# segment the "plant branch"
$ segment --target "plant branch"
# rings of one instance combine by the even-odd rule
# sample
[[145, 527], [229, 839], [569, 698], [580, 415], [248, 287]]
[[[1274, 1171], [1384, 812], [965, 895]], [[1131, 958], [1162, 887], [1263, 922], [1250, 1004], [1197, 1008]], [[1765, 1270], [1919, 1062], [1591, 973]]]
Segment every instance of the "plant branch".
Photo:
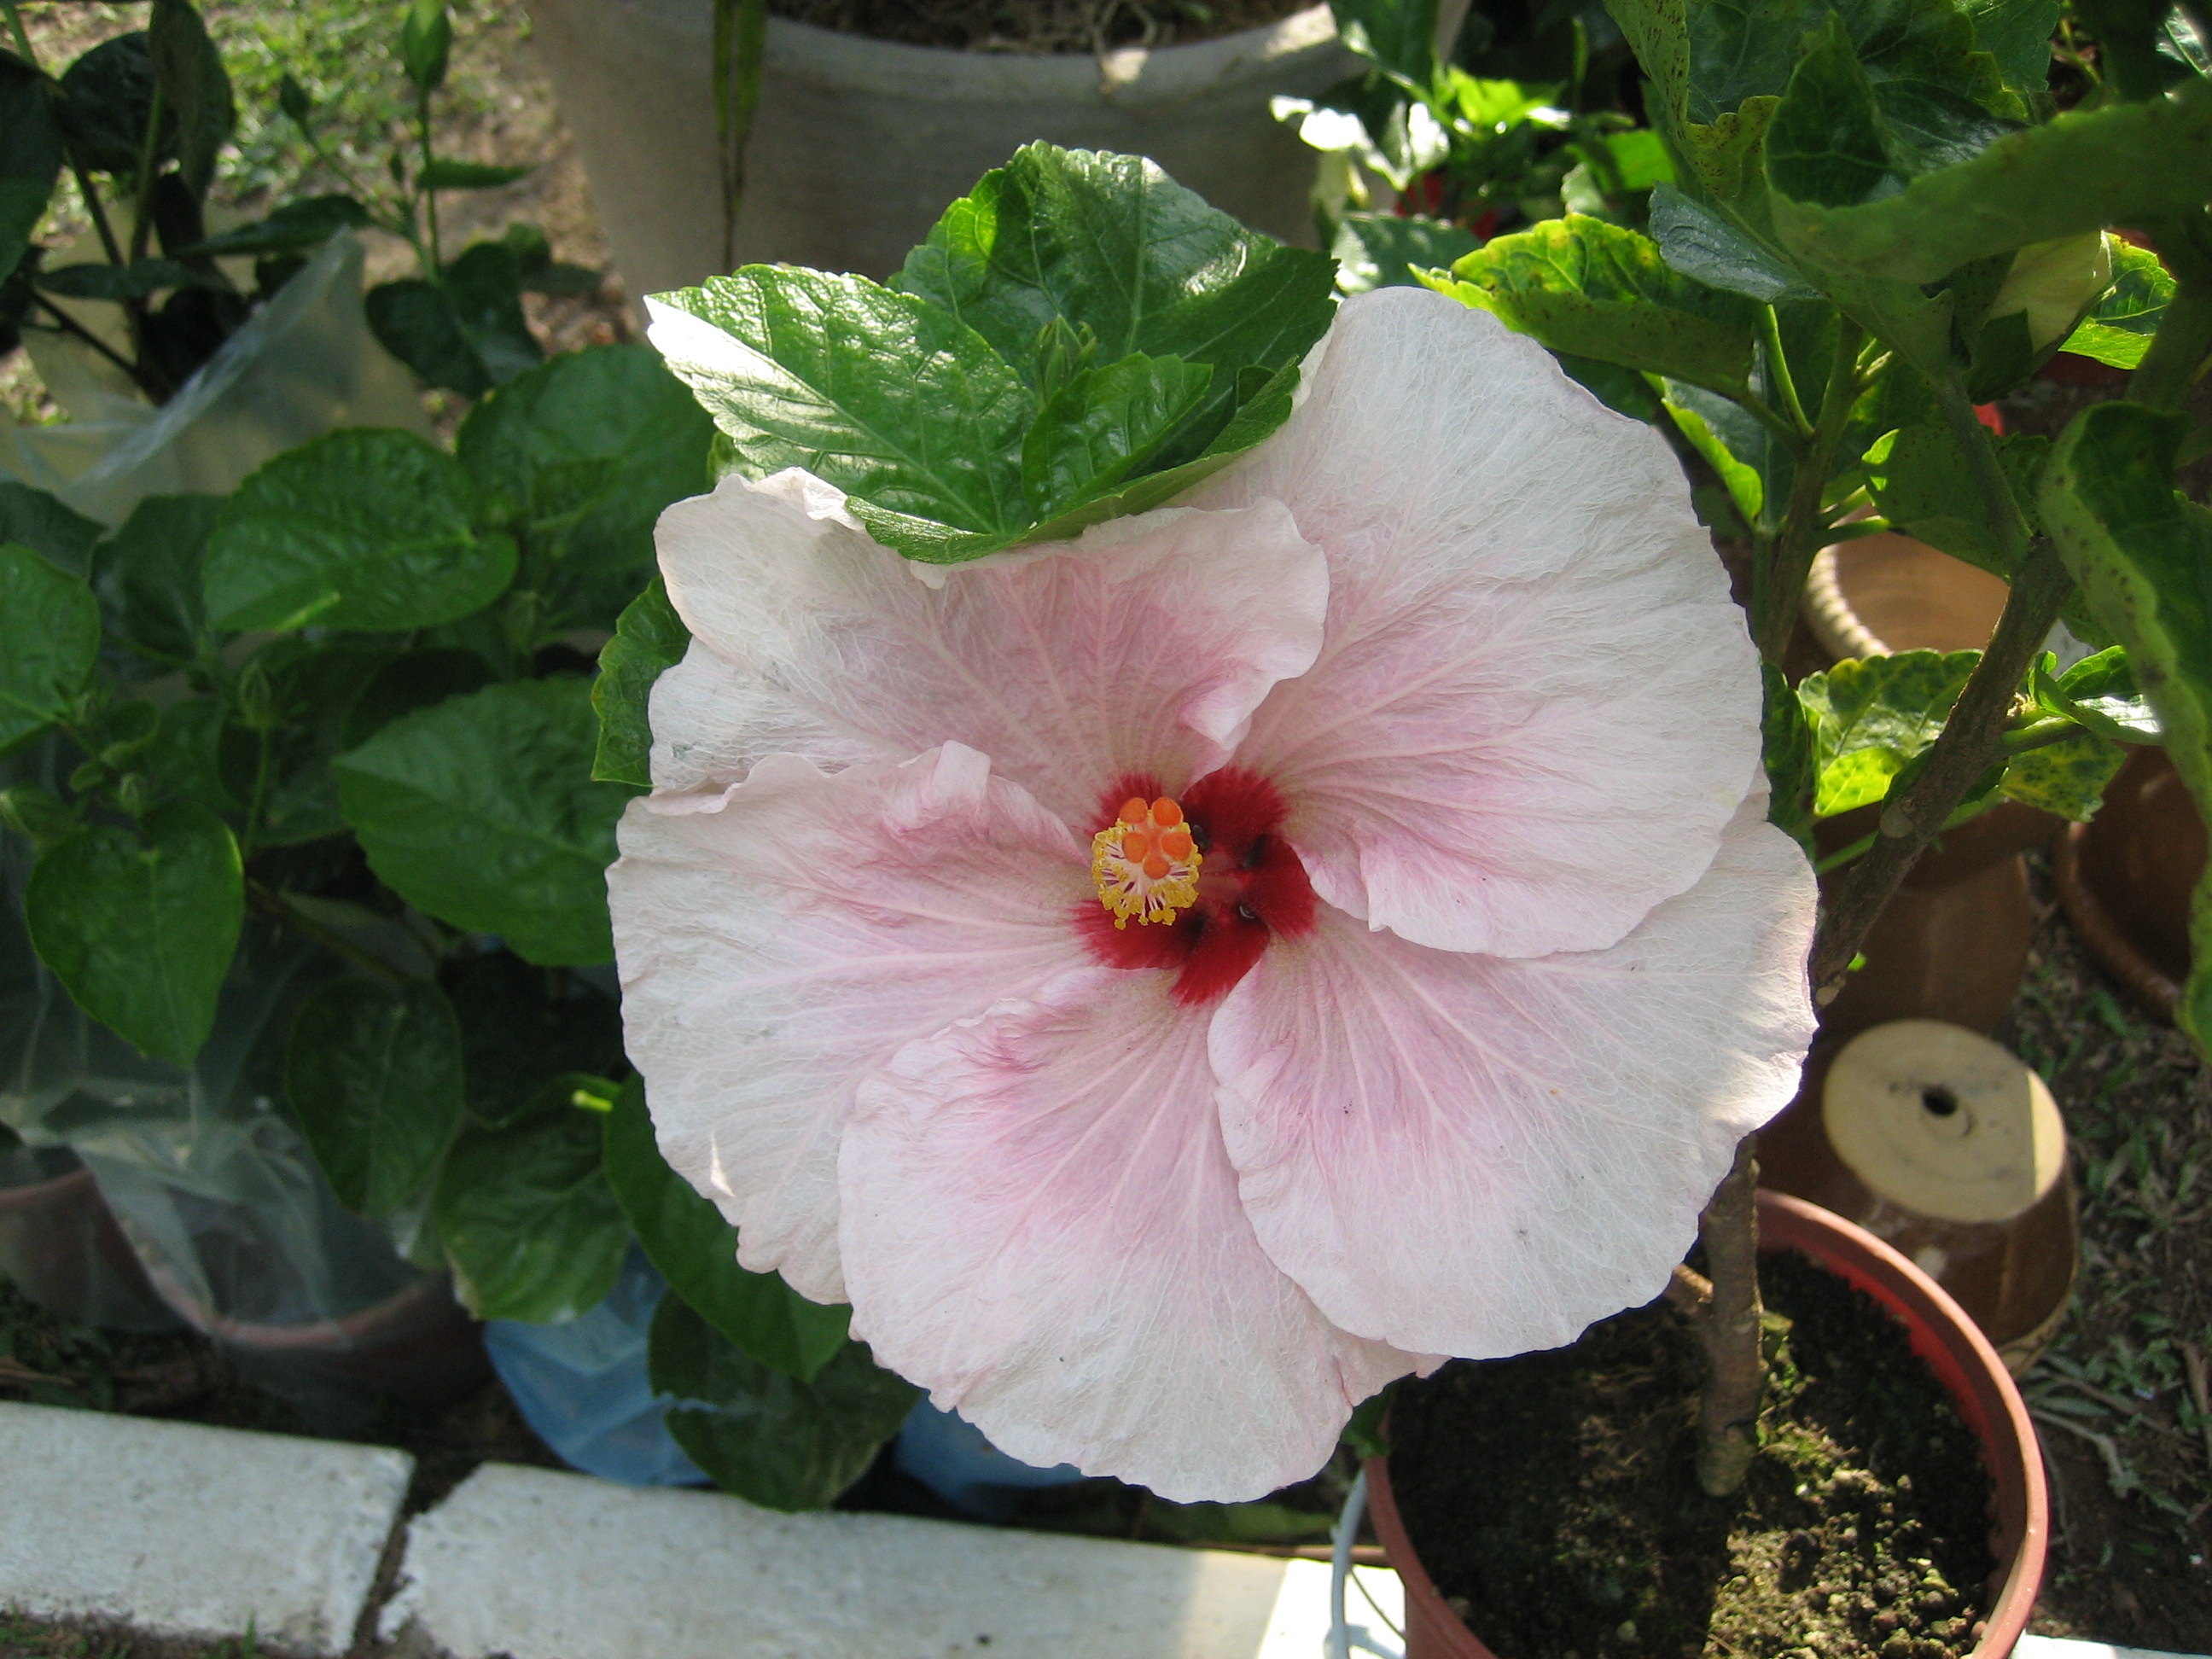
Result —
[[89, 347], [131, 379], [133, 384], [158, 403], [163, 395], [162, 389], [139, 369], [47, 296], [33, 293], [33, 301], [53, 319], [57, 328]]
[[1698, 1322], [1707, 1357], [1706, 1375], [1700, 1395], [1698, 1473], [1701, 1486], [1710, 1496], [1723, 1496], [1740, 1487], [1757, 1449], [1756, 1426], [1765, 1376], [1760, 1342], [1763, 1312], [1757, 1276], [1756, 1134], [1739, 1142], [1732, 1165], [1699, 1219], [1710, 1279], [1710, 1297]]
[[302, 915], [280, 893], [250, 878], [246, 883], [248, 895], [258, 908], [310, 939], [337, 953], [358, 967], [395, 987], [405, 987], [409, 977], [387, 962]]
[[1821, 505], [1830, 471], [1857, 392], [1856, 362], [1864, 336], [1857, 324], [1839, 318], [1839, 331], [1818, 420], [1798, 453], [1787, 510], [1771, 555], [1754, 574], [1754, 636], [1764, 659], [1779, 665], [1786, 651], [1809, 569], [1826, 527]]
[[1814, 424], [1806, 417], [1780, 337], [1778, 315], [1771, 305], [1759, 306], [1758, 313], [1769, 388], [1778, 394], [1783, 410], [1802, 438], [1810, 439], [1814, 434]]
[[1985, 774], [2003, 757], [2014, 696], [2074, 586], [2055, 548], [2046, 540], [2030, 541], [1988, 439], [1960, 386], [1954, 380], [1938, 387], [1945, 414], [1970, 462], [1989, 517], [2003, 542], [2014, 574], [2008, 601], [1994, 635], [1918, 773], [1900, 797], [1884, 804], [1875, 843], [1854, 867], [1823, 919], [1810, 965], [1816, 1000], [1826, 1004], [1839, 991], [1849, 963], [1906, 872]]

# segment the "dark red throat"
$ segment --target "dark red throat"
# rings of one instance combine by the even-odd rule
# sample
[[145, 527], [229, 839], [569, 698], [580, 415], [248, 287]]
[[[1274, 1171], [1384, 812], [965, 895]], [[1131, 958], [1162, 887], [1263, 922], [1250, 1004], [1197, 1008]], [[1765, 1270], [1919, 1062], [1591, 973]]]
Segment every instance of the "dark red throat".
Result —
[[[1193, 785], [1179, 799], [1202, 857], [1197, 905], [1168, 926], [1132, 924], [1118, 930], [1105, 907], [1088, 901], [1079, 914], [1079, 925], [1096, 958], [1109, 967], [1177, 969], [1170, 995], [1184, 1006], [1204, 1006], [1226, 994], [1256, 964], [1272, 937], [1296, 938], [1312, 929], [1317, 901], [1297, 853], [1279, 833], [1287, 809], [1273, 784], [1255, 773], [1231, 768], [1215, 772]], [[1133, 774], [1116, 781], [1103, 799], [1096, 825], [1111, 824], [1122, 803], [1133, 798], [1154, 799], [1163, 793], [1156, 778]]]

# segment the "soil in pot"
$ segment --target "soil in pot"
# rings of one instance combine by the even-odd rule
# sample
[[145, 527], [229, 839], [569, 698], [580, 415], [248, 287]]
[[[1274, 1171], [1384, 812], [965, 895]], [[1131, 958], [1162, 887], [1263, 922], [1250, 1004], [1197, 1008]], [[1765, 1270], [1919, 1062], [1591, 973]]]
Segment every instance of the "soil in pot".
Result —
[[1694, 1477], [1695, 1417], [1702, 1349], [1686, 1321], [1662, 1304], [1599, 1323], [1572, 1347], [1499, 1361], [1455, 1363], [1400, 1390], [1391, 1415], [1391, 1478], [1406, 1529], [1437, 1585], [1499, 1659], [1757, 1658], [1878, 1654], [1884, 1659], [1953, 1659], [1972, 1651], [1993, 1565], [1986, 1542], [1991, 1488], [1976, 1440], [1898, 1323], [1875, 1301], [1797, 1254], [1780, 1251], [1761, 1261], [1773, 1362], [1760, 1452], [1741, 1492], [1717, 1500], [1704, 1495]]
[[1153, 48], [1206, 40], [1276, 22], [1306, 7], [1308, 0], [769, 0], [771, 14], [815, 27], [923, 46], [1029, 53], [1100, 53], [1122, 47]]

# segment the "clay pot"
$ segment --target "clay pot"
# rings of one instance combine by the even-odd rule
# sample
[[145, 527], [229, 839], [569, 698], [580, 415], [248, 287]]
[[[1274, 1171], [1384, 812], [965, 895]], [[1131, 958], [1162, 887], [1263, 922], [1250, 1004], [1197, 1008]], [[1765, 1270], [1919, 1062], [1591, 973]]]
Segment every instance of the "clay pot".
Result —
[[2021, 1375], [2054, 1337], [2068, 1308], [2078, 1261], [2078, 1214], [2059, 1109], [2039, 1076], [1997, 1044], [1959, 1026], [1907, 1018], [1876, 1027], [1812, 1059], [1800, 1097], [1759, 1134], [1761, 1184], [1813, 1202], [1882, 1238], [1929, 1274], [1967, 1311], [2014, 1376]]
[[179, 1322], [155, 1294], [100, 1194], [90, 1170], [64, 1147], [21, 1148], [0, 1157], [0, 1273], [38, 1304], [73, 1322], [98, 1328], [143, 1332], [174, 1328]]
[[2004, 580], [1904, 534], [1887, 531], [1824, 549], [1813, 561], [1802, 606], [1803, 615], [1819, 642], [1838, 659], [1922, 649], [1948, 652], [1983, 648], [1992, 634], [2009, 593]]
[[2170, 1019], [2191, 967], [2189, 920], [2193, 891], [2206, 863], [2207, 838], [2204, 823], [2164, 749], [2149, 745], [2135, 750], [2108, 787], [2099, 814], [2087, 824], [2071, 825], [2056, 847], [2055, 884], [2069, 920], [2104, 967], [2152, 1012]]
[[[1820, 1013], [1822, 1042], [1832, 1045], [1880, 1024], [1906, 1018], [1934, 1018], [1987, 1033], [2006, 1015], [2023, 981], [2034, 927], [2034, 911], [2022, 852], [2048, 844], [2061, 821], [2019, 802], [2007, 801], [1943, 834], [1914, 866], [1863, 944], [1863, 963]], [[1871, 806], [1839, 815], [1820, 824], [1816, 841], [1824, 855], [1840, 849], [1875, 830], [1879, 808]], [[1843, 880], [1844, 868], [1823, 878], [1824, 889]]]
[[[1801, 1200], [1762, 1189], [1759, 1195], [1761, 1249], [1797, 1249], [1881, 1302], [1907, 1326], [1912, 1344], [1950, 1394], [1964, 1422], [1980, 1441], [1996, 1486], [1991, 1546], [1997, 1566], [1990, 1582], [1994, 1601], [1971, 1659], [2008, 1659], [2027, 1623], [2041, 1580], [2048, 1538], [2047, 1500], [2041, 1456], [2024, 1403], [1996, 1352], [1957, 1304], [1904, 1255], [1860, 1228]], [[1416, 1556], [1397, 1512], [1386, 1458], [1367, 1462], [1369, 1507], [1378, 1536], [1405, 1586], [1407, 1659], [1496, 1659], [1450, 1608]]]

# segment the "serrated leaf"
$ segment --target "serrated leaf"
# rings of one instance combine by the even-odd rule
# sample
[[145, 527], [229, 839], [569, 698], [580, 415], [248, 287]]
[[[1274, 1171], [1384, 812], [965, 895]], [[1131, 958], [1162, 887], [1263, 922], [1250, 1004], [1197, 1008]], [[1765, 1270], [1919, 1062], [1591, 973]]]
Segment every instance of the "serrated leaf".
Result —
[[1740, 405], [1719, 394], [1687, 383], [1668, 381], [1663, 408], [1682, 433], [1715, 469], [1744, 519], [1751, 524], [1778, 519], [1792, 473], [1792, 459], [1771, 432]]
[[1805, 677], [1797, 693], [1812, 727], [1817, 772], [1814, 815], [1824, 818], [1882, 800], [1897, 775], [1932, 744], [1981, 655], [1978, 652], [1916, 651], [1838, 663], [1832, 670]]
[[1661, 185], [1652, 191], [1650, 216], [1650, 234], [1668, 265], [1711, 289], [1741, 295], [1761, 305], [1814, 297], [1814, 290], [1774, 254], [1671, 185]]
[[2082, 730], [2061, 741], [2016, 755], [2007, 763], [2000, 786], [2002, 793], [2014, 799], [2077, 823], [2093, 817], [2101, 802], [2104, 791], [2127, 757], [2125, 749], [2094, 731]]
[[264, 733], [234, 720], [224, 727], [218, 746], [219, 771], [228, 796], [243, 804], [262, 797], [262, 817], [255, 835], [256, 845], [292, 845], [342, 834], [346, 828], [331, 763], [344, 748], [353, 711], [363, 691], [398, 654], [390, 641], [345, 641], [327, 644], [296, 638], [275, 642], [253, 659], [253, 667], [265, 679], [267, 706], [275, 723], [266, 735], [267, 761], [264, 772]]
[[1105, 494], [1142, 466], [1204, 398], [1214, 374], [1210, 368], [1175, 358], [1136, 356], [1076, 373], [1046, 402], [1023, 442], [1023, 477], [1032, 520], [1048, 520]]
[[1829, 207], [1848, 206], [1865, 201], [1894, 179], [1898, 156], [1886, 140], [1882, 110], [1875, 101], [1873, 87], [1838, 20], [1832, 18], [1797, 64], [1765, 133], [1765, 177], [1774, 189], [1792, 200]]
[[1429, 284], [1492, 313], [1554, 350], [1596, 359], [1722, 391], [1743, 391], [1750, 374], [1755, 336], [1753, 307], [1741, 295], [1710, 288], [1668, 267], [1656, 243], [1635, 232], [1583, 216], [1572, 216], [1494, 240], [1455, 264], [1450, 283]]
[[343, 979], [316, 991], [295, 1016], [285, 1058], [285, 1092], [305, 1138], [340, 1200], [350, 1209], [374, 1217], [391, 1214], [427, 1182], [460, 1124], [463, 1103], [462, 1042], [453, 1008], [435, 985], [415, 980], [398, 986], [369, 979]]
[[456, 454], [474, 484], [478, 526], [513, 533], [527, 550], [535, 584], [545, 600], [547, 633], [569, 626], [611, 626], [653, 568], [653, 528], [661, 511], [675, 501], [710, 489], [713, 422], [648, 346], [613, 345], [561, 355], [502, 386], [473, 408], [460, 427]]
[[516, 548], [505, 536], [477, 536], [471, 526], [471, 493], [468, 476], [458, 462], [418, 436], [395, 430], [351, 428], [276, 456], [247, 478], [228, 502], [210, 539], [206, 556], [205, 593], [209, 620], [223, 628], [288, 629], [310, 625], [384, 631], [433, 626], [478, 610], [502, 592], [514, 574]]
[[1771, 663], [1762, 664], [1763, 690], [1762, 757], [1770, 790], [1769, 821], [1805, 846], [1810, 848], [1818, 769], [1815, 735], [1809, 714], [1781, 670]]
[[865, 1345], [848, 1341], [808, 1382], [771, 1369], [724, 1339], [678, 1295], [663, 1298], [649, 1336], [649, 1370], [655, 1392], [676, 1397], [666, 1419], [669, 1431], [688, 1455], [723, 1489], [764, 1507], [793, 1512], [827, 1505], [859, 1478], [910, 1413], [921, 1390], [874, 1364]]
[[599, 1113], [571, 1108], [534, 1117], [503, 1129], [465, 1128], [445, 1157], [434, 1186], [430, 1211], [463, 1301], [481, 1318], [556, 1323], [580, 1316], [605, 1298], [619, 1273], [632, 1234], [601, 1167], [602, 1122]]
[[217, 495], [149, 495], [135, 507], [124, 525], [96, 548], [94, 585], [110, 635], [156, 664], [173, 667], [194, 661], [207, 628], [204, 588], [204, 567], [207, 544], [224, 503]]
[[1960, 0], [1960, 8], [1973, 23], [1975, 46], [1995, 58], [2005, 84], [2027, 97], [2048, 93], [2052, 37], [2063, 10], [2061, 0]]
[[842, 1305], [823, 1305], [801, 1297], [776, 1274], [750, 1273], [736, 1264], [737, 1233], [716, 1207], [667, 1165], [659, 1149], [641, 1078], [631, 1076], [606, 1118], [605, 1160], [608, 1178], [647, 1256], [678, 1297], [725, 1338], [756, 1361], [803, 1382], [811, 1381], [845, 1345], [850, 1309]]
[[599, 725], [592, 776], [607, 781], [650, 789], [651, 734], [648, 716], [650, 691], [662, 672], [682, 659], [692, 637], [669, 600], [662, 577], [659, 574], [622, 613], [613, 639], [603, 648], [591, 696]]
[[100, 607], [88, 587], [25, 545], [0, 544], [0, 613], [7, 621], [0, 629], [0, 754], [24, 742], [59, 719], [88, 682], [97, 660], [100, 638]]
[[417, 907], [456, 927], [501, 935], [525, 959], [546, 966], [602, 962], [612, 957], [603, 871], [615, 858], [614, 823], [633, 792], [590, 775], [598, 733], [586, 681], [562, 678], [493, 686], [404, 717], [333, 763], [345, 815], [379, 878]]
[[1337, 285], [1347, 295], [1384, 287], [1419, 285], [1414, 270], [1444, 270], [1480, 246], [1480, 240], [1460, 226], [1418, 216], [1404, 216], [1391, 213], [1347, 212], [1341, 218], [1330, 251], [1338, 263]]
[[[1865, 453], [1864, 464], [1869, 490], [1881, 513], [1900, 532], [2008, 580], [2012, 577], [2002, 540], [1980, 508], [1978, 486], [1964, 454], [1947, 426], [1917, 422], [1878, 439]], [[2048, 441], [2037, 434], [2014, 434], [1991, 441], [2015, 501], [2032, 530], [2036, 527], [2036, 484], [2050, 448]]]
[[25, 922], [37, 952], [85, 1011], [155, 1058], [189, 1067], [209, 1035], [243, 918], [243, 879], [237, 844], [222, 821], [201, 805], [179, 801], [157, 809], [143, 820], [143, 835], [109, 823], [88, 825], [46, 851], [33, 870], [22, 900]]
[[[2212, 807], [2212, 519], [2173, 489], [2176, 454], [2191, 423], [2187, 416], [2120, 402], [2094, 406], [2077, 416], [2059, 441], [2044, 475], [2041, 501], [2045, 524], [2098, 619], [2126, 649], [2127, 660], [2157, 717], [2169, 755], [2202, 813]], [[2202, 1048], [2212, 1044], [2212, 871], [2198, 881], [2191, 912], [2192, 970], [2176, 1017]]]
[[1431, 81], [1435, 66], [1437, 0], [1331, 0], [1330, 9], [1340, 38], [1353, 52], [1393, 75], [1421, 85]]
[[2116, 742], [2142, 744], [2160, 742], [2161, 734], [2154, 712], [2139, 688], [2124, 647], [2115, 646], [2081, 660], [2054, 681], [2039, 664], [2033, 672], [2033, 684], [2040, 701], [2050, 712], [2067, 717]]
[[94, 571], [93, 550], [105, 532], [104, 526], [74, 512], [49, 494], [10, 478], [0, 480], [0, 542], [27, 545], [69, 574], [89, 579]]
[[2176, 285], [2155, 254], [2115, 238], [2107, 239], [2113, 265], [2113, 283], [2067, 338], [2062, 349], [2113, 367], [2132, 369], [2140, 364], [2172, 297]]

